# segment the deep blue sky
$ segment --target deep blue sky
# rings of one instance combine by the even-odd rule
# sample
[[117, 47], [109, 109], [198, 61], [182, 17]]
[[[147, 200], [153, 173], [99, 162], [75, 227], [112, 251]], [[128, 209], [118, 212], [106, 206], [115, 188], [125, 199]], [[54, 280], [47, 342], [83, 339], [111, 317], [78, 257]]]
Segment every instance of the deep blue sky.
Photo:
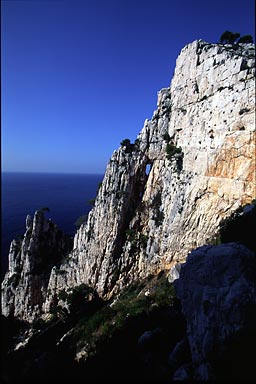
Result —
[[221, 34], [226, 30], [254, 35], [254, 1], [212, 0], [64, 0], [2, 1], [2, 171], [19, 171], [103, 173], [110, 156], [124, 138], [134, 140], [141, 129], [146, 118], [151, 118], [153, 111], [156, 107], [157, 91], [169, 85], [173, 74], [176, 57], [185, 44], [201, 38], [210, 42], [217, 42]]

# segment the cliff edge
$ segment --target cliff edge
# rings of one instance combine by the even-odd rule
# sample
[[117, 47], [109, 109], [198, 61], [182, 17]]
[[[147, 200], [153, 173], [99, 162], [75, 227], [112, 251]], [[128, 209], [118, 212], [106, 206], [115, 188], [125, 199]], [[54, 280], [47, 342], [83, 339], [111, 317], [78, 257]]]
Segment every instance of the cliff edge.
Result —
[[[59, 292], [83, 284], [93, 287], [103, 299], [107, 299], [135, 280], [163, 270], [170, 270], [173, 265], [184, 262], [188, 253], [194, 248], [211, 242], [218, 231], [220, 221], [231, 214], [241, 205], [252, 201], [255, 196], [255, 46], [251, 44], [226, 45], [212, 44], [199, 40], [185, 46], [177, 59], [174, 76], [170, 85], [158, 93], [157, 107], [151, 119], [146, 121], [135, 142], [124, 141], [119, 149], [114, 152], [109, 162], [93, 208], [86, 224], [81, 225], [75, 236], [72, 250], [57, 264], [53, 258], [46, 273], [35, 280], [26, 260], [22, 249], [14, 253], [12, 244], [9, 257], [9, 268], [2, 286], [2, 309], [5, 316], [13, 316], [29, 321], [49, 312], [52, 308], [60, 303]], [[58, 250], [63, 248], [62, 241], [56, 240]], [[51, 241], [43, 257], [47, 258], [48, 250], [53, 247]], [[34, 300], [35, 285], [40, 295]], [[36, 255], [31, 247], [30, 261]]]

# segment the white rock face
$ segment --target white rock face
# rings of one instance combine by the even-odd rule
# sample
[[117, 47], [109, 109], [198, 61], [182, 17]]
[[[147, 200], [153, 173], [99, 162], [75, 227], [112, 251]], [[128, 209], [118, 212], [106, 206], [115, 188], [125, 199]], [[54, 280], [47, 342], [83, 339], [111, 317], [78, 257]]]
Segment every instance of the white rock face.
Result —
[[171, 283], [172, 283], [179, 278], [180, 274], [180, 272], [182, 264], [178, 263], [177, 263], [175, 264], [174, 264], [168, 273], [168, 282]]
[[[164, 268], [168, 268], [177, 261], [183, 261], [190, 250], [207, 242], [216, 232], [220, 220], [228, 215], [240, 205], [250, 201], [255, 196], [254, 185], [254, 129], [255, 125], [254, 102], [255, 92], [253, 50], [253, 45], [244, 45], [235, 51], [230, 47], [208, 44], [202, 41], [196, 41], [184, 48], [177, 60], [175, 74], [170, 87], [158, 92], [158, 107], [151, 120], [147, 120], [138, 138], [138, 150], [128, 153], [122, 148], [115, 152], [108, 166], [102, 186], [86, 227], [81, 228], [76, 235], [74, 247], [83, 271], [82, 280], [96, 286], [100, 293], [108, 292], [114, 283], [114, 277], [121, 286], [133, 279]], [[166, 157], [166, 143], [162, 135], [167, 132], [176, 146], [182, 148], [183, 159], [179, 159], [177, 154], [170, 161]], [[148, 176], [144, 175], [146, 164], [151, 164], [151, 170]], [[94, 234], [94, 238], [88, 241], [87, 232]], [[179, 170], [179, 160], [182, 164]]]
[[65, 254], [70, 251], [71, 241], [64, 233], [59, 230], [55, 224], [45, 218], [43, 211], [36, 211], [33, 219], [28, 215], [26, 219], [26, 232], [23, 239], [13, 240], [10, 247], [9, 256], [9, 269], [2, 283], [2, 313], [5, 317], [11, 315], [28, 321], [32, 321], [42, 313], [42, 306], [45, 300], [51, 269], [54, 265], [58, 263]]
[[[46, 312], [58, 302], [58, 291], [83, 283], [93, 286], [102, 297], [108, 297], [133, 280], [164, 269], [169, 269], [178, 262], [184, 262], [189, 251], [208, 242], [216, 233], [220, 220], [228, 215], [241, 205], [251, 201], [255, 196], [254, 172], [255, 168], [255, 113], [254, 109], [255, 89], [254, 44], [240, 44], [236, 50], [230, 46], [215, 44], [209, 44], [200, 40], [192, 43], [183, 48], [177, 60], [175, 72], [170, 87], [161, 90], [158, 94], [158, 104], [151, 120], [147, 120], [134, 145], [121, 146], [112, 156], [109, 163], [93, 209], [90, 213], [86, 224], [82, 225], [75, 235], [73, 249], [66, 261], [58, 269], [52, 268], [46, 298], [42, 305], [42, 310]], [[176, 148], [176, 152], [171, 156], [171, 148]], [[145, 169], [151, 167], [149, 174]], [[179, 153], [177, 147], [181, 148]]]

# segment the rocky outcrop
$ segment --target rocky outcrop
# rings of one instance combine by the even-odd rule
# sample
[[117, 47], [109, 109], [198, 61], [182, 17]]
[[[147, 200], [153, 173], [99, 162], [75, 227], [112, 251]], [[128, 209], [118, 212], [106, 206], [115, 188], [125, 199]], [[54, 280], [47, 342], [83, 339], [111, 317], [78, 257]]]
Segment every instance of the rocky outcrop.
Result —
[[2, 284], [2, 314], [5, 316], [12, 316], [29, 321], [33, 321], [38, 315], [42, 313], [42, 305], [45, 300], [51, 270], [53, 266], [62, 261], [64, 256], [69, 252], [72, 246], [72, 240], [61, 231], [57, 227], [51, 220], [46, 219], [43, 211], [36, 211], [33, 219], [28, 215], [26, 219], [26, 231], [23, 239], [13, 240], [10, 247], [9, 258], [9, 269]]
[[204, 246], [192, 251], [181, 268], [180, 277], [174, 283], [178, 296], [181, 300], [182, 310], [186, 318], [187, 330], [191, 353], [195, 380], [209, 380], [224, 379], [242, 380], [255, 378], [254, 361], [254, 355], [256, 340], [255, 326], [256, 318], [256, 257], [254, 253], [242, 244], [236, 243], [228, 243], [217, 246]]
[[[59, 298], [63, 305], [56, 307], [56, 311], [30, 325], [14, 318], [4, 319], [2, 333], [4, 355], [3, 376], [6, 382], [27, 381], [65, 381], [80, 382], [86, 378], [95, 382], [120, 382], [120, 377], [125, 377], [127, 381], [156, 382], [215, 380], [255, 380], [256, 376], [254, 367], [256, 338], [255, 328], [256, 314], [256, 242], [254, 234], [256, 215], [256, 203], [238, 209], [222, 222], [216, 241], [228, 242], [218, 246], [208, 245], [192, 250], [184, 264], [176, 264], [167, 274], [162, 271], [156, 276], [151, 275], [125, 288], [110, 301], [103, 301], [93, 289], [83, 284], [70, 290], [59, 292]], [[168, 280], [173, 282], [177, 292]]]
[[[172, 267], [176, 263], [184, 262], [189, 251], [210, 241], [214, 236], [221, 220], [243, 204], [251, 201], [255, 196], [254, 172], [255, 164], [255, 120], [254, 107], [255, 89], [254, 44], [240, 44], [235, 46], [211, 44], [198, 40], [183, 48], [177, 60], [175, 73], [170, 86], [159, 91], [157, 108], [151, 120], [146, 121], [134, 144], [125, 141], [118, 150], [114, 152], [110, 160], [93, 208], [89, 215], [87, 223], [82, 225], [75, 235], [73, 249], [61, 264], [52, 268], [46, 294], [36, 313], [42, 311], [46, 313], [58, 304], [58, 292], [84, 283], [95, 288], [101, 297], [108, 298], [133, 281]], [[23, 287], [22, 279], [16, 286]]]
[[[97, 197], [94, 209], [90, 213], [87, 224], [81, 226], [75, 237], [72, 264], [75, 263], [79, 272], [74, 279], [72, 268], [68, 265], [62, 268], [67, 271], [66, 280], [62, 282], [63, 277], [52, 276], [55, 286], [64, 288], [66, 283], [85, 282], [95, 287], [101, 295], [108, 295], [134, 279], [170, 267], [178, 261], [183, 262], [188, 252], [195, 247], [203, 244], [213, 237], [222, 218], [228, 215], [241, 204], [251, 201], [254, 196], [254, 153], [255, 149], [254, 130], [255, 117], [254, 110], [254, 45], [241, 45], [236, 50], [231, 47], [196, 41], [184, 48], [177, 60], [174, 77], [170, 87], [160, 91], [158, 95], [158, 107], [151, 120], [147, 120], [134, 145], [121, 146], [113, 155], [107, 167], [105, 176]], [[175, 152], [175, 148], [181, 148], [181, 152]]]

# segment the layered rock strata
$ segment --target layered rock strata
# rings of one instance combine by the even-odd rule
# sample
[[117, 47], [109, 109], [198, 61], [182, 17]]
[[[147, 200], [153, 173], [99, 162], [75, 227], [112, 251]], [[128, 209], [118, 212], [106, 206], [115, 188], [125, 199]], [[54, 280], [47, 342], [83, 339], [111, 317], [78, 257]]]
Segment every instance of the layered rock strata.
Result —
[[75, 235], [73, 249], [61, 265], [52, 269], [42, 304], [42, 311], [47, 312], [58, 302], [58, 291], [84, 283], [94, 287], [102, 297], [107, 298], [132, 281], [171, 267], [178, 262], [184, 262], [187, 254], [194, 248], [207, 243], [214, 237], [221, 219], [229, 215], [241, 205], [251, 201], [255, 196], [255, 113], [254, 109], [255, 93], [255, 73], [254, 58], [255, 52], [253, 44], [227, 45], [209, 44], [201, 40], [192, 43], [183, 48], [177, 60], [175, 72], [170, 87], [161, 90], [158, 94], [158, 104], [151, 120], [146, 121], [134, 144], [126, 143], [113, 153], [106, 170], [105, 176], [97, 196], [94, 207], [90, 213], [86, 224], [82, 225]]

